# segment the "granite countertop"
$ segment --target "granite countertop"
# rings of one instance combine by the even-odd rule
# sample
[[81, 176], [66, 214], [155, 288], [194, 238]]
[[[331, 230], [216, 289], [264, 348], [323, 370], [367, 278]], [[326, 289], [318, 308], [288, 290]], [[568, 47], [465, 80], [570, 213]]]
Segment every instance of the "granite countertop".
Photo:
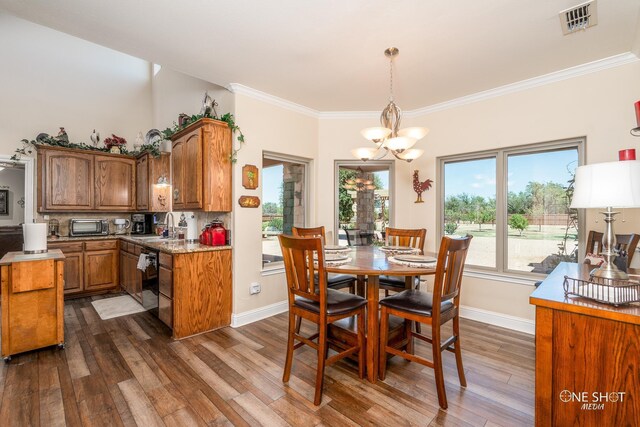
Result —
[[60, 249], [52, 249], [45, 253], [33, 254], [26, 254], [23, 252], [9, 252], [3, 256], [0, 260], [0, 265], [7, 265], [16, 262], [32, 261], [51, 260], [56, 260], [65, 258]]
[[99, 240], [108, 240], [119, 239], [130, 243], [134, 243], [145, 247], [149, 249], [171, 254], [180, 254], [211, 251], [228, 250], [232, 249], [231, 245], [217, 246], [213, 246], [203, 245], [198, 242], [187, 242], [184, 240], [170, 240], [152, 236], [148, 235], [110, 234], [111, 235], [99, 236], [63, 237], [54, 238], [54, 239], [49, 238], [47, 243]]

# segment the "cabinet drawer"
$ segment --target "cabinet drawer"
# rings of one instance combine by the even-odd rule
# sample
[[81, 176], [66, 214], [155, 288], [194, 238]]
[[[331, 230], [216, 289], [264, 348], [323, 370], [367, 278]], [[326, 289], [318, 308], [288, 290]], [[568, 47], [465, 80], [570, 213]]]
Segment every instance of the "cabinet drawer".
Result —
[[87, 241], [85, 244], [85, 250], [88, 251], [96, 250], [117, 249], [118, 244], [117, 240], [100, 240], [98, 241]]
[[59, 242], [53, 243], [49, 242], [47, 245], [49, 249], [60, 249], [64, 254], [68, 253], [81, 252], [83, 251], [83, 242]]
[[172, 299], [173, 284], [172, 271], [160, 265], [159, 274], [159, 289], [160, 293]]
[[139, 256], [140, 255], [142, 250], [142, 246], [138, 245], [133, 245], [133, 254], [137, 256]]
[[168, 298], [161, 294], [159, 296], [159, 307], [158, 316], [161, 321], [171, 328], [173, 323], [173, 313], [172, 300]]
[[159, 260], [160, 265], [165, 267], [168, 269], [172, 269], [172, 266], [173, 256], [169, 254], [164, 253], [160, 253]]

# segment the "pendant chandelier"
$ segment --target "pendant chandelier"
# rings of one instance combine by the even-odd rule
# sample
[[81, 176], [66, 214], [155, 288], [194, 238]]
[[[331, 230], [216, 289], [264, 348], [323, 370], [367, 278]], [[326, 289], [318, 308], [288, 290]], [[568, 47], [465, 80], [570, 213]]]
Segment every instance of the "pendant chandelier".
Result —
[[381, 127], [371, 127], [361, 130], [361, 135], [374, 143], [376, 147], [365, 147], [352, 150], [351, 152], [353, 156], [364, 161], [382, 158], [390, 153], [397, 159], [409, 162], [421, 156], [425, 150], [412, 148], [418, 140], [422, 139], [427, 134], [429, 130], [423, 127], [410, 127], [399, 130], [401, 119], [401, 109], [395, 104], [393, 94], [393, 60], [399, 53], [399, 49], [392, 47], [385, 50], [384, 55], [389, 58], [390, 72], [390, 92], [389, 103], [382, 112], [380, 118]]
[[375, 190], [376, 186], [372, 180], [362, 178], [364, 171], [360, 168], [358, 168], [358, 177], [352, 178], [346, 180], [343, 186], [344, 189], [352, 191], [366, 191]]

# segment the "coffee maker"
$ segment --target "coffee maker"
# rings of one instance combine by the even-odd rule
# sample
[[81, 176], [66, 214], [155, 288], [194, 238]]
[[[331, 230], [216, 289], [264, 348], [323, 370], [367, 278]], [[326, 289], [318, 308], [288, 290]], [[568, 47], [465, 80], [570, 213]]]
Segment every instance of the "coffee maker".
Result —
[[153, 227], [155, 216], [154, 214], [132, 214], [132, 219], [131, 234], [153, 234]]

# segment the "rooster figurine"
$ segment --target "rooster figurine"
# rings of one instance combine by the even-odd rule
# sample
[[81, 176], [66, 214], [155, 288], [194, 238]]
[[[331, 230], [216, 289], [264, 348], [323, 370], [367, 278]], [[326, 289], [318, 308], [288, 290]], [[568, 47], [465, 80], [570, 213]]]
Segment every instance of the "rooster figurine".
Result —
[[422, 194], [425, 190], [429, 190], [431, 187], [433, 182], [430, 178], [423, 182], [419, 181], [419, 171], [414, 169], [413, 180], [413, 189], [418, 195], [417, 199], [414, 203], [423, 203]]

